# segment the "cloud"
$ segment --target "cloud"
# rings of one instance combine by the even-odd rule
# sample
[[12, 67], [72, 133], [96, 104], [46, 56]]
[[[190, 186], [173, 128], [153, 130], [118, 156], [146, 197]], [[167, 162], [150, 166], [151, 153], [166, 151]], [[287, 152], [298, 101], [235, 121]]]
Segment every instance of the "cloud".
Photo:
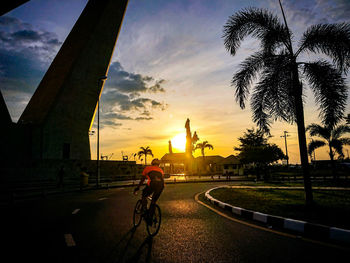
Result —
[[56, 53], [59, 47], [63, 44], [58, 38], [56, 34], [51, 32], [40, 30], [34, 28], [29, 24], [23, 22], [17, 18], [5, 16], [6, 17], [0, 17], [0, 44], [2, 48], [9, 51], [15, 51], [21, 53], [29, 53], [29, 55], [36, 55], [39, 60], [43, 62], [49, 62], [48, 57], [50, 61]]
[[103, 95], [101, 105], [105, 110], [102, 114], [102, 119], [107, 119], [115, 122], [117, 120], [126, 121], [130, 121], [134, 120], [139, 121], [147, 121], [155, 119], [151, 116], [153, 110], [160, 110], [162, 111], [166, 109], [168, 105], [166, 103], [157, 101], [149, 98], [140, 97], [135, 99], [131, 94], [127, 95], [119, 92], [115, 90], [110, 90]]
[[153, 120], [153, 117], [138, 117], [134, 119], [138, 121], [145, 120]]
[[[0, 17], [0, 76], [1, 88], [14, 121], [18, 119], [26, 104], [23, 102], [23, 96], [28, 97], [30, 98], [48, 66], [56, 54], [58, 49], [62, 43], [54, 33], [40, 30], [34, 28], [29, 24], [22, 21], [14, 17], [6, 16]], [[28, 94], [22, 96], [15, 96], [17, 94]], [[16, 97], [19, 99], [15, 100]]]
[[155, 110], [164, 110], [167, 108], [167, 104], [145, 96], [148, 94], [164, 93], [166, 88], [162, 87], [166, 80], [162, 79], [156, 80], [154, 77], [126, 71], [117, 60], [110, 65], [108, 74], [109, 76], [105, 86], [102, 98], [102, 104], [105, 110], [102, 117], [112, 121], [120, 120], [125, 121], [135, 120], [138, 121], [144, 121], [153, 120], [152, 113]]
[[[325, 23], [335, 23], [350, 22], [349, 12], [350, 14], [350, 2], [347, 0], [339, 0], [335, 1], [323, 0], [312, 0], [308, 1], [302, 0], [296, 0], [294, 1], [284, 1], [283, 6], [289, 26], [296, 29], [301, 31], [301, 32], [305, 30], [305, 26], [308, 27], [314, 24]], [[271, 7], [275, 10], [273, 11], [280, 16], [281, 12], [279, 5], [273, 0], [269, 1]]]
[[150, 76], [143, 76], [143, 75], [125, 71], [124, 69], [118, 61], [111, 63], [108, 73], [110, 77], [108, 82], [108, 86], [110, 90], [116, 90], [121, 93], [134, 94], [132, 95], [136, 96], [140, 93], [145, 92], [157, 93], [158, 92], [165, 92], [165, 89], [161, 85], [166, 81], [162, 79], [160, 80], [156, 80]]
[[[0, 82], [3, 84], [1, 88], [13, 119], [17, 121], [34, 91], [63, 42], [58, 39], [55, 33], [46, 31], [40, 30], [14, 17], [4, 16], [0, 18]], [[103, 98], [104, 112], [102, 112], [103, 119], [102, 123], [102, 127], [110, 126], [115, 128], [122, 125], [121, 121], [149, 120], [154, 119], [150, 116], [152, 110], [164, 110], [167, 105], [152, 99], [140, 95], [147, 94], [164, 93], [163, 79], [157, 80], [150, 76], [140, 74], [126, 71], [118, 61], [110, 64], [108, 84], [105, 89]], [[23, 97], [29, 98], [27, 102], [23, 102]], [[16, 94], [22, 94], [22, 96], [16, 96]]]
[[165, 92], [165, 90], [162, 86], [161, 88], [161, 83], [162, 85], [165, 81], [166, 80], [162, 79], [158, 81], [153, 86], [149, 87], [149, 90], [154, 93], [161, 92]]

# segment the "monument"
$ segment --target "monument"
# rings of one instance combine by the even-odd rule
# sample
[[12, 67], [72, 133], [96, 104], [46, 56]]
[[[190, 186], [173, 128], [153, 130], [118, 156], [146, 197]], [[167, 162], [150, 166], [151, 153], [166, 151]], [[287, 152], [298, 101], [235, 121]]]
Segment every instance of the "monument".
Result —
[[[78, 160], [87, 162], [91, 161], [89, 135], [103, 87], [118, 36], [127, 6], [128, 0], [89, 0], [80, 16], [44, 76], [17, 123], [13, 123], [1, 93], [0, 102], [0, 114], [4, 127], [1, 132], [2, 137], [1, 144], [2, 151], [0, 157], [5, 164], [1, 167], [2, 175], [8, 174], [4, 177], [11, 177], [10, 172], [25, 178], [27, 173], [33, 175], [39, 173], [48, 174], [47, 169], [55, 170], [52, 164], [54, 160]], [[69, 164], [72, 170], [74, 165], [72, 162]]]
[[91, 127], [104, 83], [100, 79], [107, 75], [110, 62], [127, 5], [127, 0], [90, 0], [50, 66], [20, 118], [18, 122], [21, 125], [30, 125], [32, 129], [32, 159], [90, 159], [89, 131]]

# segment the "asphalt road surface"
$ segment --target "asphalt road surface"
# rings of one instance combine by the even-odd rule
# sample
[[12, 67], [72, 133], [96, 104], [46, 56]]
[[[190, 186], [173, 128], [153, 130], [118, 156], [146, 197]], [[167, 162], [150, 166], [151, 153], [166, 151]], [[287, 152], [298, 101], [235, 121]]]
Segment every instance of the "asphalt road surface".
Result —
[[45, 199], [21, 202], [7, 207], [1, 207], [1, 227], [2, 231], [1, 262], [160, 262], [337, 262], [349, 256], [349, 251], [336, 247], [308, 241], [300, 238], [294, 238], [263, 230], [232, 221], [219, 215], [206, 207], [196, 202], [194, 198], [195, 194], [224, 183], [188, 183], [167, 185], [158, 202], [162, 212], [162, 223], [161, 228], [157, 236], [149, 239], [144, 221], [136, 230], [132, 226], [132, 218], [134, 206], [139, 197], [132, 194], [132, 188], [128, 188], [90, 191], [79, 193], [51, 196]]

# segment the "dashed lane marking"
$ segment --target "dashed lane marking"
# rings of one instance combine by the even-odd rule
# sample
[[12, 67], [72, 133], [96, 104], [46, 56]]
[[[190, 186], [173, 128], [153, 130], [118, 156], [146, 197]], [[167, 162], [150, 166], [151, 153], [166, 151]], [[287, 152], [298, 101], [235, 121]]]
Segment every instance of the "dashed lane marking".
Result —
[[108, 199], [109, 198], [104, 197], [102, 198], [97, 199], [100, 201]]
[[78, 213], [80, 210], [81, 209], [75, 209], [72, 213], [73, 215]]
[[70, 234], [64, 234], [65, 241], [67, 246], [69, 247], [73, 247], [77, 245], [76, 244], [74, 240], [72, 235]]

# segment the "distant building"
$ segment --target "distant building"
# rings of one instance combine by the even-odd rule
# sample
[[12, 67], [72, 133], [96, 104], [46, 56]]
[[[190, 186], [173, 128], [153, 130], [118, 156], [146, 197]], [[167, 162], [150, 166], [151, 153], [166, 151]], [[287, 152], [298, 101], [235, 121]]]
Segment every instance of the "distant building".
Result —
[[222, 161], [223, 169], [223, 174], [235, 175], [239, 175], [240, 176], [244, 175], [244, 165], [240, 163], [239, 159], [235, 156], [233, 155], [231, 155], [227, 157]]
[[[163, 169], [165, 174], [217, 174], [221, 174], [225, 175], [227, 173], [230, 175], [244, 175], [244, 165], [240, 163], [239, 159], [235, 156], [231, 155], [225, 158], [219, 155], [202, 157], [202, 156], [194, 158], [193, 157], [189, 157], [184, 153], [166, 153], [161, 159], [161, 166]], [[189, 168], [186, 171], [186, 165]]]
[[196, 132], [192, 135], [190, 127], [190, 121], [191, 120], [187, 119], [185, 124], [186, 132], [186, 148], [185, 152], [181, 153], [173, 153], [171, 141], [168, 141], [169, 146], [169, 153], [165, 154], [161, 159], [161, 166], [165, 174], [184, 174], [188, 175], [203, 174], [221, 174], [225, 175], [227, 173], [231, 175], [244, 175], [244, 167], [236, 156], [232, 155], [225, 158], [219, 155], [207, 156], [201, 156], [194, 158], [192, 154], [194, 147], [194, 145], [199, 139]]
[[225, 158], [221, 156], [217, 155], [213, 156], [205, 156], [203, 159], [203, 156], [202, 156], [195, 158], [197, 173], [222, 173], [223, 171], [223, 167], [222, 162]]
[[185, 153], [166, 153], [161, 159], [161, 165], [160, 165], [163, 169], [165, 174], [181, 174], [185, 173], [186, 169], [186, 167], [190, 166], [194, 158]]

